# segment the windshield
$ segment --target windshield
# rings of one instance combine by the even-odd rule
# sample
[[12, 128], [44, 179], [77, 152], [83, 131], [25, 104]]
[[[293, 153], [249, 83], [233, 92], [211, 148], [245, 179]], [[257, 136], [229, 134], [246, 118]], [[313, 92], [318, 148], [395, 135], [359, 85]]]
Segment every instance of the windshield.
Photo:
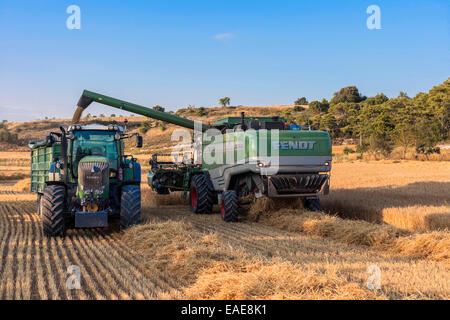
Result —
[[[89, 131], [75, 131], [72, 149], [73, 169], [78, 167], [78, 163], [84, 156], [103, 156], [107, 158], [111, 165], [116, 162], [118, 158], [117, 145], [115, 138], [114, 140], [115, 132], [113, 131], [108, 131], [93, 130]], [[76, 169], [72, 172], [76, 175]]]

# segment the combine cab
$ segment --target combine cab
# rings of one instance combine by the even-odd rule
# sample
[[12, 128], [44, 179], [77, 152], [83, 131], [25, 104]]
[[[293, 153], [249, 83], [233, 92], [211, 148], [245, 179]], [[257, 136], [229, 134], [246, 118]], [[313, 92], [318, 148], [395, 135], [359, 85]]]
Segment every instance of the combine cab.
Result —
[[[44, 234], [48, 236], [64, 236], [67, 229], [74, 228], [99, 227], [107, 227], [109, 218], [120, 217], [121, 228], [125, 228], [140, 222], [140, 186], [141, 172], [139, 163], [133, 157], [125, 155], [123, 139], [131, 137], [125, 133], [120, 126], [90, 125], [86, 126], [74, 125], [69, 127], [67, 131], [61, 127], [61, 132], [52, 132], [43, 142], [30, 142], [32, 167], [31, 174], [31, 190], [37, 193], [37, 211], [41, 215]], [[142, 147], [142, 137], [136, 136], [136, 147]]]
[[227, 222], [238, 222], [238, 207], [242, 198], [254, 193], [257, 198], [263, 196], [271, 198], [302, 198], [307, 209], [320, 211], [319, 193], [328, 194], [331, 165], [331, 141], [328, 133], [323, 131], [302, 130], [296, 125], [289, 125], [282, 117], [246, 117], [242, 112], [241, 117], [228, 117], [217, 121], [211, 125], [204, 124], [85, 90], [78, 103], [78, 108], [74, 117], [74, 123], [78, 121], [82, 111], [93, 101], [191, 129], [195, 129], [191, 155], [182, 154], [179, 161], [159, 161], [160, 155], [154, 155], [150, 161], [151, 169], [148, 175], [148, 183], [158, 194], [167, 194], [174, 191], [183, 191], [185, 198], [188, 192], [191, 210], [196, 213], [211, 213], [214, 204], [220, 204], [222, 219]]

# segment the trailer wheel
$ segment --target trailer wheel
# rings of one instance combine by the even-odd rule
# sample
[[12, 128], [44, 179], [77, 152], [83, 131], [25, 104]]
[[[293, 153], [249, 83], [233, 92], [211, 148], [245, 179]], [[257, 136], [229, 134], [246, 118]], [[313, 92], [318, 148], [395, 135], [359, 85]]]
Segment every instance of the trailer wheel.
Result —
[[238, 222], [238, 207], [239, 207], [237, 194], [234, 190], [230, 190], [228, 191], [224, 191], [222, 194], [221, 210], [221, 214], [223, 221], [228, 222]]
[[65, 187], [58, 185], [52, 185], [46, 187], [40, 201], [41, 203], [41, 211], [43, 231], [44, 235], [49, 236], [47, 237], [65, 236], [66, 232], [64, 216], [65, 196]]
[[192, 179], [190, 187], [189, 199], [190, 207], [191, 211], [197, 214], [211, 213], [213, 205], [214, 200], [214, 196], [213, 192], [209, 189], [204, 175], [195, 175]]
[[304, 208], [308, 210], [308, 211], [312, 211], [316, 212], [321, 211], [320, 203], [320, 199], [318, 197], [316, 198], [306, 198], [304, 201]]
[[141, 221], [141, 194], [140, 187], [135, 185], [128, 185], [123, 187], [122, 188], [121, 202], [120, 219], [120, 225], [121, 231], [133, 225], [139, 224]]

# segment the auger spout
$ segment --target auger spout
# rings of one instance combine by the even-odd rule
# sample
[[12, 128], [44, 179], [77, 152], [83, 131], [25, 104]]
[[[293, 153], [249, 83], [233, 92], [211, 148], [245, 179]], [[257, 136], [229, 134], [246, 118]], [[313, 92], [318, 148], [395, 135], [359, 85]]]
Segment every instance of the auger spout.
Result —
[[[85, 89], [77, 104], [77, 108], [72, 119], [72, 123], [79, 123], [83, 110], [87, 108], [93, 101], [119, 109], [151, 118], [170, 123], [183, 127], [191, 129], [195, 128], [195, 122], [192, 120], [156, 110], [132, 103], [86, 90]], [[206, 131], [210, 126], [202, 123], [202, 131]]]

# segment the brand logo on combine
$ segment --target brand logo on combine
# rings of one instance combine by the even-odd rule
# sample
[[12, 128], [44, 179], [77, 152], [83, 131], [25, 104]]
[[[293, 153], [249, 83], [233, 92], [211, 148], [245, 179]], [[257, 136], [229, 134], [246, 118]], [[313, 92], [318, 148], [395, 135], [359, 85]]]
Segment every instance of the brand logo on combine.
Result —
[[278, 149], [285, 150], [313, 150], [316, 141], [280, 141], [278, 142], [273, 142], [272, 145], [274, 150], [280, 150]]

